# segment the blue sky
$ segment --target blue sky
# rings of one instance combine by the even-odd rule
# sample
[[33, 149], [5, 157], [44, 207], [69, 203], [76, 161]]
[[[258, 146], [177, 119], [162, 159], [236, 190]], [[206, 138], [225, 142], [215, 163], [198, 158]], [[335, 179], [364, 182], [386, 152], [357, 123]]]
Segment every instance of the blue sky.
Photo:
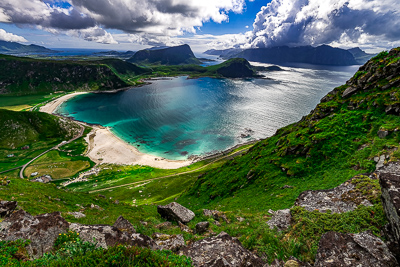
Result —
[[332, 0], [328, 1], [312, 0], [174, 0], [0, 0], [0, 40], [39, 44], [52, 48], [87, 48], [125, 50], [135, 50], [147, 47], [165, 45], [171, 46], [187, 43], [197, 52], [209, 49], [264, 47], [287, 45], [292, 46], [311, 45], [316, 46], [324, 44], [345, 48], [359, 47], [370, 52], [375, 52], [400, 46], [400, 32], [398, 28], [400, 24], [400, 0]]

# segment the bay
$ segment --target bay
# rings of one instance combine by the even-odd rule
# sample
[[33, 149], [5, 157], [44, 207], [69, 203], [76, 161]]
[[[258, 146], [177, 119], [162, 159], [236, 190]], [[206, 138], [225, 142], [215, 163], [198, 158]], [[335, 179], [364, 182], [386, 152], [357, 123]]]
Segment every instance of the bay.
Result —
[[[186, 159], [189, 155], [206, 155], [220, 151], [251, 140], [265, 138], [274, 134], [277, 129], [299, 120], [302, 116], [306, 115], [319, 103], [320, 99], [335, 87], [345, 83], [357, 70], [358, 66], [342, 67], [334, 67], [302, 65], [283, 66], [284, 71], [280, 71], [263, 73], [268, 79], [217, 79], [209, 78], [189, 79], [185, 76], [151, 81], [149, 85], [115, 93], [102, 93], [79, 95], [62, 104], [57, 111], [60, 115], [72, 117], [77, 120], [109, 127], [113, 133], [125, 141], [138, 148], [141, 152], [176, 160]], [[240, 135], [251, 133], [249, 137], [244, 138]]]

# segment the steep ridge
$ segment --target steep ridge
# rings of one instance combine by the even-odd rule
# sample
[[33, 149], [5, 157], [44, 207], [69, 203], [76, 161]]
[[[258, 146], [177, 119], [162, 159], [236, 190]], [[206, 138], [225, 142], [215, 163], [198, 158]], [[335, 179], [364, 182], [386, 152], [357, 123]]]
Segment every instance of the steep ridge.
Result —
[[195, 56], [191, 49], [189, 45], [185, 44], [185, 45], [178, 46], [159, 49], [151, 50], [141, 50], [137, 52], [129, 59], [126, 61], [133, 63], [144, 65], [172, 65], [195, 64], [199, 64], [200, 62]]

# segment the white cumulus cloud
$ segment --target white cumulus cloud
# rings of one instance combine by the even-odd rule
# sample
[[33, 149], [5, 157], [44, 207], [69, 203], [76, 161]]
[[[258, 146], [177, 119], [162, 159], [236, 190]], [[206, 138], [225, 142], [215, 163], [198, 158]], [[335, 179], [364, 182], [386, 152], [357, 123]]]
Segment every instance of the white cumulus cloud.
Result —
[[400, 1], [396, 0], [326, 0], [322, 1], [318, 0], [272, 0], [270, 3], [263, 7], [257, 15], [253, 25], [253, 33], [247, 44], [252, 47], [262, 47], [286, 45], [292, 46], [329, 44], [354, 46], [355, 45], [362, 45], [367, 46], [371, 44], [379, 45], [379, 43], [392, 43], [400, 40]]
[[12, 42], [28, 42], [24, 37], [20, 36], [7, 32], [3, 29], [0, 29], [0, 40]]

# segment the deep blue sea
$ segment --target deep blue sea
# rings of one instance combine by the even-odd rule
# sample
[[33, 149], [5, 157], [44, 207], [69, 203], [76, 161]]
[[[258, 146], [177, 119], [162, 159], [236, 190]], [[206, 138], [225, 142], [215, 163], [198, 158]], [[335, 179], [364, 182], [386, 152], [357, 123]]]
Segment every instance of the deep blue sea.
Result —
[[[182, 77], [151, 81], [149, 85], [112, 94], [104, 93], [80, 95], [62, 104], [56, 112], [65, 116], [70, 116], [80, 121], [107, 126], [119, 137], [135, 146], [142, 152], [171, 159], [185, 159], [191, 155], [205, 155], [230, 148], [235, 145], [256, 139], [265, 138], [274, 134], [277, 129], [297, 121], [315, 107], [323, 96], [335, 87], [345, 83], [357, 70], [359, 66], [343, 67], [327, 67], [304, 65], [284, 67], [284, 71], [264, 73], [268, 79], [254, 79], [240, 80], [203, 78], [197, 79], [189, 79]], [[242, 138], [241, 134], [250, 134], [250, 137]]]

